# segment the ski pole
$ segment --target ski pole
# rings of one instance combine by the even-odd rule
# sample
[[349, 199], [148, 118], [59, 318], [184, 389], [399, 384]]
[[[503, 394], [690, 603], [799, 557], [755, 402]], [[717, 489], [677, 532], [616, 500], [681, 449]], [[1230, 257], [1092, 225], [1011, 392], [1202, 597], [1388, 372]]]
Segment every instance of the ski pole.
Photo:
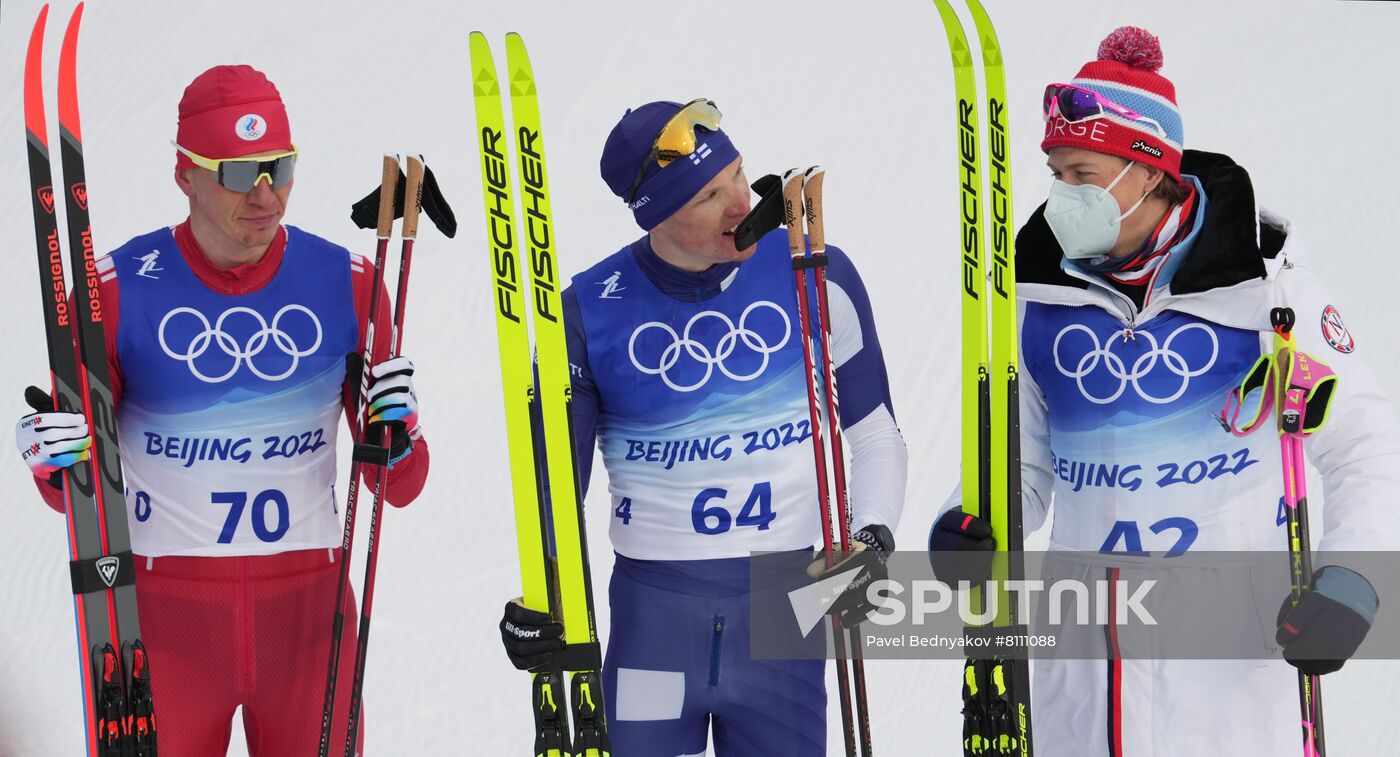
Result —
[[[822, 193], [825, 170], [818, 165], [806, 170], [803, 187], [804, 207], [811, 258], [821, 262], [814, 265], [813, 274], [816, 286], [822, 369], [826, 387], [825, 403], [831, 441], [831, 458], [840, 550], [846, 556], [851, 555], [850, 504], [845, 468], [844, 443], [836, 379], [831, 351], [831, 325], [825, 263], [827, 259], [824, 232]], [[852, 629], [846, 634], [849, 639], [857, 725], [862, 756], [869, 757], [873, 754], [873, 748], [860, 633]]]
[[[1303, 440], [1320, 427], [1326, 416], [1326, 405], [1335, 392], [1325, 392], [1322, 407], [1308, 407], [1308, 395], [1317, 381], [1337, 381], [1331, 371], [1307, 355], [1296, 351], [1292, 335], [1295, 315], [1291, 308], [1276, 308], [1271, 311], [1271, 322], [1275, 330], [1275, 368], [1277, 413], [1284, 483], [1285, 523], [1288, 535], [1291, 578], [1291, 601], [1294, 605], [1310, 587], [1313, 573], [1308, 513], [1304, 447]], [[1325, 757], [1325, 745], [1320, 675], [1306, 674], [1299, 670], [1298, 682], [1304, 757]], [[1319, 413], [1323, 417], [1308, 419], [1307, 415]]]
[[[1239, 438], [1256, 431], [1270, 413], [1274, 414], [1280, 439], [1285, 524], [1287, 529], [1290, 570], [1290, 608], [1310, 589], [1313, 572], [1307, 504], [1304, 439], [1324, 426], [1338, 379], [1331, 369], [1308, 355], [1297, 351], [1292, 332], [1297, 317], [1292, 309], [1284, 307], [1272, 309], [1270, 318], [1274, 333], [1272, 352], [1260, 356], [1241, 384], [1230, 391], [1220, 422]], [[1325, 757], [1325, 748], [1320, 676], [1297, 671], [1304, 757]]]
[[[361, 610], [347, 724], [346, 757], [355, 757], [357, 730], [362, 703], [364, 678], [380, 542], [380, 525], [382, 521], [383, 491], [392, 437], [392, 430], [386, 424], [381, 431], [382, 463], [377, 463], [373, 473], [372, 502]], [[407, 158], [407, 173], [403, 222], [401, 227], [402, 247], [394, 307], [393, 323], [387, 360], [398, 357], [401, 349], [403, 325], [412, 255], [419, 220], [424, 167], [421, 156], [410, 154]], [[361, 392], [366, 394], [368, 387], [362, 383]], [[394, 193], [388, 192], [391, 202]]]
[[353, 423], [355, 444], [348, 484], [340, 570], [334, 608], [326, 687], [318, 757], [327, 757], [329, 752], [344, 622], [343, 604], [349, 581], [349, 566], [356, 520], [359, 485], [363, 464], [384, 457], [387, 464], [387, 451], [378, 445], [365, 444], [369, 372], [374, 363], [375, 321], [395, 211], [395, 191], [399, 174], [397, 155], [387, 154], [383, 156], [376, 250], [368, 311], [364, 326], [365, 342], [361, 355], [361, 373], [356, 389], [356, 413]]
[[[821, 429], [821, 415], [812, 342], [811, 314], [808, 291], [807, 269], [825, 265], [825, 255], [820, 258], [806, 256], [806, 242], [803, 230], [805, 173], [800, 169], [791, 169], [782, 176], [784, 213], [795, 280], [804, 356], [819, 510], [821, 520], [825, 566], [828, 570], [835, 565], [836, 557], [833, 551], [833, 534], [826, 462], [826, 448]], [[852, 701], [850, 676], [845, 645], [845, 635], [839, 618], [832, 614], [831, 621], [845, 750], [848, 757], [856, 756], [856, 738], [852, 715]]]

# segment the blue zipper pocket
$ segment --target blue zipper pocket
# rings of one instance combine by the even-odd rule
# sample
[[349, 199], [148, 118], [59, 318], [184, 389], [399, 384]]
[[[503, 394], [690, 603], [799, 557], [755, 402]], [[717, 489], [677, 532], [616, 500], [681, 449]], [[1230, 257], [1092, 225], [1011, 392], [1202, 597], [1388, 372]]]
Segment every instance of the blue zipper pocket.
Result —
[[709, 680], [709, 686], [714, 687], [718, 685], [720, 673], [720, 661], [724, 624], [725, 620], [723, 616], [715, 615], [714, 620], [714, 631], [712, 639]]

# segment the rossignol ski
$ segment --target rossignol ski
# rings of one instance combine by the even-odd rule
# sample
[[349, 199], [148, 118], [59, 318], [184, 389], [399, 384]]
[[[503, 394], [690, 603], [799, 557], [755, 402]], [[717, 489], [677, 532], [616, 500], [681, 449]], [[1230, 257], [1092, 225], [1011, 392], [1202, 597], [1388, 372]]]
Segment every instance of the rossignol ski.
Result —
[[[992, 23], [978, 0], [967, 0], [979, 38], [986, 86], [987, 139], [979, 133], [978, 100], [971, 52], [960, 19], [947, 0], [934, 0], [950, 45], [955, 80], [958, 159], [962, 317], [962, 417], [961, 458], [963, 511], [989, 522], [998, 549], [990, 574], [996, 590], [992, 598], [976, 587], [973, 603], [981, 610], [990, 598], [997, 608], [991, 628], [1003, 635], [1025, 637], [1025, 618], [1017, 618], [1006, 581], [1024, 579], [1020, 467], [1018, 374], [1019, 351], [1005, 80], [1000, 49]], [[963, 676], [964, 755], [1031, 755], [1033, 751], [1029, 667], [1024, 646], [1004, 650], [1002, 655], [967, 659]], [[982, 144], [987, 148], [991, 173], [983, 172]], [[984, 246], [990, 238], [990, 261]]]
[[[78, 34], [84, 5], [77, 4], [64, 35], [60, 56], [58, 95], [63, 186], [54, 192], [43, 87], [43, 44], [49, 6], [42, 7], [30, 38], [24, 76], [24, 103], [35, 232], [54, 409], [87, 416], [93, 433], [88, 459], [63, 471], [71, 575], [83, 688], [85, 754], [101, 757], [156, 757], [156, 726], [147, 656], [140, 639], [133, 566], [110, 372], [104, 339], [99, 262], [95, 257], [89, 219], [77, 91], [76, 60]], [[60, 196], [65, 206], [69, 239], [69, 265], [75, 284], [70, 309], [55, 210]], [[42, 398], [29, 393], [30, 404], [41, 405]]]
[[[542, 135], [534, 79], [523, 41], [517, 33], [506, 35], [507, 63], [523, 214], [516, 220], [500, 84], [486, 36], [476, 31], [470, 35], [470, 51], [498, 340], [524, 606], [549, 613], [564, 624], [566, 647], [555, 656], [555, 669], [532, 673], [532, 702], [535, 718], [534, 754], [544, 757], [603, 757], [610, 754], [600, 673], [601, 651], [596, 632], [581, 494], [578, 487], [571, 417], [571, 385]], [[564, 671], [570, 672], [571, 714], [561, 708]], [[533, 324], [539, 384], [532, 377], [529, 317]], [[543, 439], [536, 439], [531, 424], [532, 410], [540, 417]], [[521, 264], [519, 239], [529, 245], [528, 267]]]
[[[813, 167], [804, 171], [791, 168], [782, 178], [784, 216], [796, 286], [805, 362], [819, 511], [822, 527], [824, 558], [827, 569], [851, 554], [849, 506], [838, 398], [830, 349], [830, 336], [825, 269], [827, 261], [822, 210], [823, 168]], [[836, 614], [830, 620], [832, 631], [845, 752], [850, 757], [857, 754], [857, 725], [861, 756], [868, 757], [873, 753], [860, 638], [858, 633], [847, 634]], [[820, 344], [820, 366], [814, 357], [810, 295], [807, 272], [810, 268], [816, 291], [817, 338]], [[828, 482], [826, 449], [821, 422], [823, 408], [829, 425], [832, 480]], [[834, 483], [837, 533], [833, 536], [830, 485]], [[856, 725], [852, 721], [852, 700], [854, 699]]]

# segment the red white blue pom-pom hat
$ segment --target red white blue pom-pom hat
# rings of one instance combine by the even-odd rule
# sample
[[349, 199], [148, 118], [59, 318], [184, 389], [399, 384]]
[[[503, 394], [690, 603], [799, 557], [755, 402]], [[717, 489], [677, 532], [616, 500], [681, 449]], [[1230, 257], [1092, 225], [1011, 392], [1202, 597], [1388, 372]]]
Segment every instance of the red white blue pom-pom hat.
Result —
[[1041, 149], [1046, 152], [1057, 146], [1075, 147], [1113, 155], [1145, 165], [1158, 167], [1179, 182], [1183, 132], [1182, 118], [1177, 105], [1173, 83], [1158, 73], [1164, 61], [1158, 37], [1141, 28], [1125, 26], [1112, 31], [1099, 45], [1097, 60], [1086, 63], [1069, 83], [1094, 92], [1101, 97], [1154, 121], [1132, 120], [1108, 109], [1100, 119], [1070, 123], [1057, 114], [1047, 119]]

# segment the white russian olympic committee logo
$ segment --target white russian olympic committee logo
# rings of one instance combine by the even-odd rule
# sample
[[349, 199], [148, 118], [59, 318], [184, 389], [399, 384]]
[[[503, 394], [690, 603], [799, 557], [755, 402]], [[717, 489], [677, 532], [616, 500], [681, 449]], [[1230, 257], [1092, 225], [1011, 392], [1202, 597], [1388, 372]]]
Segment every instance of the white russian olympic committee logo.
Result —
[[[247, 307], [239, 306], [228, 308], [211, 324], [204, 314], [190, 307], [179, 307], [170, 311], [162, 318], [158, 330], [159, 344], [169, 357], [187, 364], [194, 377], [206, 383], [220, 383], [229, 379], [245, 364], [255, 376], [268, 381], [282, 381], [296, 372], [300, 359], [313, 354], [321, 344], [323, 335], [321, 324], [311, 310], [299, 304], [288, 304], [277, 311], [270, 324], [259, 312]], [[294, 313], [303, 314], [314, 328], [315, 338], [309, 346], [301, 347], [291, 334], [283, 329], [283, 319]], [[168, 341], [167, 328], [178, 315], [196, 319], [200, 330], [192, 336], [179, 338], [184, 347], [178, 350]], [[214, 346], [232, 361], [225, 370], [217, 375], [209, 375], [201, 371], [195, 362]], [[226, 331], [225, 326], [232, 318], [251, 318], [255, 327], [242, 343]], [[278, 353], [290, 360], [281, 371], [267, 372], [259, 367], [256, 360], [267, 352]]]
[[267, 125], [265, 120], [262, 116], [255, 114], [245, 114], [237, 119], [235, 130], [238, 137], [245, 141], [255, 141], [261, 138], [266, 132]]
[[[1083, 397], [1093, 403], [1102, 405], [1114, 402], [1131, 386], [1136, 394], [1151, 404], [1169, 404], [1184, 395], [1192, 378], [1205, 374], [1215, 363], [1220, 352], [1217, 335], [1206, 324], [1190, 323], [1177, 328], [1159, 344], [1156, 336], [1146, 331], [1117, 330], [1102, 344], [1095, 333], [1084, 324], [1071, 324], [1060, 331], [1055, 340], [1052, 351], [1056, 367], [1064, 376], [1075, 379]], [[1061, 343], [1072, 332], [1084, 332], [1092, 347], [1076, 360], [1070, 360], [1072, 367], [1067, 367], [1062, 356]], [[1205, 333], [1210, 345], [1208, 357], [1203, 356], [1204, 350], [1193, 350], [1191, 358], [1173, 349], [1174, 342], [1187, 333], [1197, 330]], [[1175, 383], [1175, 390], [1165, 396], [1157, 396], [1144, 386], [1143, 379], [1160, 367], [1177, 378], [1169, 382], [1155, 381], [1151, 385], [1169, 388]], [[1132, 344], [1139, 337], [1147, 343], [1147, 349], [1134, 357], [1130, 366], [1114, 349], [1117, 345]], [[1086, 386], [1086, 379], [1094, 375], [1106, 375], [1110, 381], [1095, 380], [1096, 393]], [[1191, 367], [1192, 358], [1204, 358], [1200, 367]], [[1114, 379], [1118, 385], [1106, 393], [1102, 390], [1112, 385]]]
[[[667, 386], [676, 392], [691, 392], [704, 387], [716, 369], [725, 376], [735, 381], [751, 381], [762, 374], [770, 362], [770, 356], [785, 346], [791, 336], [792, 326], [787, 314], [777, 305], [768, 301], [755, 301], [745, 308], [736, 323], [724, 313], [708, 310], [694, 314], [679, 334], [670, 325], [657, 321], [646, 322], [633, 331], [628, 344], [628, 353], [632, 363], [641, 373], [660, 376]], [[781, 337], [772, 342], [750, 325], [750, 318], [763, 310], [773, 310], [781, 321]], [[638, 353], [638, 338], [650, 330], [660, 330], [665, 345], [658, 353], [652, 349], [642, 349], [652, 359], [643, 361]], [[725, 328], [712, 346], [695, 337], [696, 331], [706, 331], [698, 326], [711, 318]], [[744, 354], [758, 354], [757, 366], [736, 370], [726, 363]], [[711, 328], [706, 336], [712, 336], [715, 329]], [[702, 371], [695, 368], [695, 364], [703, 367]]]

